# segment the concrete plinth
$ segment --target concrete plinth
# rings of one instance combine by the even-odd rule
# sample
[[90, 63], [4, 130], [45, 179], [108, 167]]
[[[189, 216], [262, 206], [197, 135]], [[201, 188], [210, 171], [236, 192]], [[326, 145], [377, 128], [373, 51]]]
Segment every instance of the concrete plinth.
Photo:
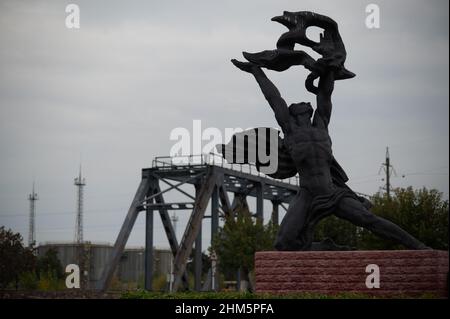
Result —
[[[347, 293], [359, 293], [382, 296], [419, 296], [430, 293], [434, 296], [448, 297], [448, 276], [449, 266], [448, 251], [436, 251], [432, 250], [414, 251], [403, 250], [401, 251], [348, 251], [312, 252], [257, 252], [255, 258], [256, 292], [281, 294], [306, 292], [324, 294]], [[373, 266], [367, 265], [376, 265], [379, 271], [379, 288], [367, 288], [375, 283]]]

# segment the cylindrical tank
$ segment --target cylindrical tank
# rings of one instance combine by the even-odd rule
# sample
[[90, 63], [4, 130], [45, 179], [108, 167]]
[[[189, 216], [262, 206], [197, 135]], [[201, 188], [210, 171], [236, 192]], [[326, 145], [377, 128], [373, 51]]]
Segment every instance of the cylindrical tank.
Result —
[[[109, 244], [86, 242], [82, 244], [58, 242], [48, 242], [38, 246], [37, 250], [39, 256], [44, 256], [49, 249], [55, 249], [64, 271], [68, 264], [77, 264], [82, 272], [81, 276], [84, 276], [85, 288], [96, 287], [96, 283], [100, 280], [105, 267], [109, 261], [113, 250], [113, 246]], [[138, 283], [143, 281], [144, 277], [144, 255], [145, 249], [141, 247], [139, 248], [126, 248], [123, 254], [116, 271], [116, 275], [120, 282], [127, 283]], [[158, 249], [154, 249], [154, 274], [166, 274], [170, 273], [171, 265], [173, 258], [170, 250]]]

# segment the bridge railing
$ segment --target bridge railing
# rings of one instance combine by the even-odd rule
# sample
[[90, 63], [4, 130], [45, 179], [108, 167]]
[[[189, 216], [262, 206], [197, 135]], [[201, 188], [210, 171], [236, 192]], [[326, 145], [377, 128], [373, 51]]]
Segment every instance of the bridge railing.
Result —
[[[212, 153], [207, 154], [174, 156], [156, 156], [152, 162], [152, 168], [169, 169], [183, 167], [212, 165], [230, 169], [236, 171], [275, 180], [275, 179], [260, 172], [259, 172], [254, 164], [236, 164], [228, 163], [220, 154]], [[298, 174], [296, 176], [282, 180], [283, 182], [298, 186], [299, 184], [299, 177]]]

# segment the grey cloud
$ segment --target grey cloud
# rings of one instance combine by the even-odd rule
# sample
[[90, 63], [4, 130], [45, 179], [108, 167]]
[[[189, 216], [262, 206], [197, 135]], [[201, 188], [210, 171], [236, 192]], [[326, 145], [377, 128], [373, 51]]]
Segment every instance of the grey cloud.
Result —
[[[385, 147], [390, 145], [392, 160], [399, 173], [410, 173], [430, 170], [441, 175], [423, 175], [392, 180], [395, 186], [436, 187], [448, 197], [448, 1], [375, 1], [381, 6], [381, 30], [369, 30], [364, 27], [365, 2], [361, 1], [202, 1], [74, 1], [81, 7], [81, 29], [75, 31], [64, 28], [65, 6], [70, 1], [1, 1], [0, 7], [0, 163], [0, 223], [27, 234], [27, 196], [34, 175], [37, 181], [39, 195], [37, 229], [38, 240], [71, 240], [73, 236], [75, 202], [74, 181], [81, 154], [88, 183], [86, 189], [86, 238], [113, 242], [138, 182], [140, 169], [150, 165], [153, 156], [168, 155], [172, 141], [168, 141], [171, 129], [179, 126], [191, 128], [193, 119], [201, 119], [203, 127], [229, 127], [274, 126], [276, 121], [253, 79], [234, 68], [228, 60], [240, 57], [241, 51], [256, 51], [273, 47], [283, 28], [269, 19], [285, 10], [311, 10], [329, 15], [338, 21], [348, 52], [347, 66], [358, 75], [355, 79], [337, 83], [331, 128], [335, 154], [353, 180], [350, 185], [360, 192], [375, 193], [383, 182], [376, 175], [384, 156]], [[288, 102], [313, 99], [303, 88], [304, 70], [296, 68], [282, 74], [268, 72]], [[143, 244], [143, 231], [140, 225], [129, 244]], [[157, 245], [168, 246], [160, 228], [156, 239]], [[187, 215], [181, 215], [180, 224], [187, 222]]]

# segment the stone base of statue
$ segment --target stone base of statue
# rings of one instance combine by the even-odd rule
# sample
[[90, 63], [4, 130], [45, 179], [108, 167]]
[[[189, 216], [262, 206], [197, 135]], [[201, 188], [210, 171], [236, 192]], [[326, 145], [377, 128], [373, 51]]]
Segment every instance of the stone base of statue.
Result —
[[418, 297], [448, 297], [448, 283], [449, 261], [448, 251], [424, 250], [417, 251], [407, 250], [399, 250], [397, 251], [339, 251], [257, 252], [255, 258], [255, 270], [256, 292], [278, 294], [301, 293], [326, 294], [352, 293], [384, 297], [399, 297], [403, 296]]

